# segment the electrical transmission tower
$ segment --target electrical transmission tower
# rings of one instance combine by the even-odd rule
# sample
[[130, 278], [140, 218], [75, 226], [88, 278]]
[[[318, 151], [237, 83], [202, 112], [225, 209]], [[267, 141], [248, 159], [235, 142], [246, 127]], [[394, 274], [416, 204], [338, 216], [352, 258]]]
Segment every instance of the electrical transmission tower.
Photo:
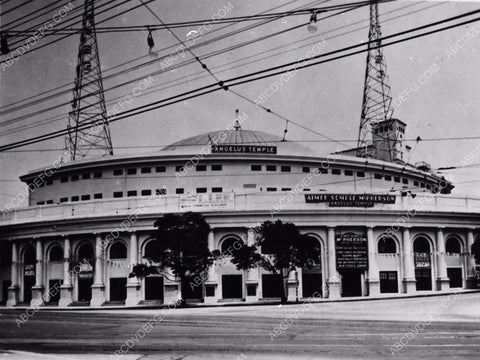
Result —
[[[388, 78], [386, 74], [386, 66], [381, 45], [381, 39], [382, 35], [378, 15], [378, 3], [375, 1], [370, 4], [370, 24], [368, 50], [366, 62], [366, 67], [362, 109], [357, 147], [357, 156], [362, 157], [371, 157], [378, 158], [377, 152], [381, 150], [388, 154], [389, 161], [393, 160], [392, 151], [395, 147], [394, 140], [387, 136], [381, 143], [373, 140], [373, 135], [378, 126], [391, 119], [393, 110], [391, 106], [392, 99], [390, 95], [390, 88]], [[384, 149], [377, 149], [378, 145], [384, 147]]]
[[101, 71], [100, 66], [94, 19], [94, 0], [85, 0], [76, 71], [73, 93], [72, 110], [69, 114], [68, 123], [68, 134], [66, 140], [66, 147], [72, 161], [84, 158], [88, 155], [113, 155], [113, 151], [105, 103]]

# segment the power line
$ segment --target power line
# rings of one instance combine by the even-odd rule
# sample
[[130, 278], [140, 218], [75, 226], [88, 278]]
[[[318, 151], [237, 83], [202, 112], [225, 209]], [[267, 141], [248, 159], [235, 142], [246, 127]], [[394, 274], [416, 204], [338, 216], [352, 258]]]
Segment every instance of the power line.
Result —
[[19, 4], [16, 6], [7, 10], [2, 13], [3, 16], [9, 13], [26, 5], [29, 3], [33, 2], [33, 0], [27, 0], [20, 4]]
[[2, 28], [4, 32], [8, 32], [13, 28], [7, 29], [6, 27], [12, 24], [25, 19], [31, 16], [31, 15], [38, 14], [33, 18], [29, 19], [21, 23], [16, 25], [16, 26], [20, 26], [26, 23], [44, 15], [50, 12], [50, 10], [45, 11], [47, 12], [39, 13], [43, 10], [54, 6], [58, 3], [59, 3], [65, 0], [57, 0], [50, 3], [43, 7], [38, 9], [35, 11], [16, 19], [11, 21], [11, 22], [4, 24], [3, 24]]

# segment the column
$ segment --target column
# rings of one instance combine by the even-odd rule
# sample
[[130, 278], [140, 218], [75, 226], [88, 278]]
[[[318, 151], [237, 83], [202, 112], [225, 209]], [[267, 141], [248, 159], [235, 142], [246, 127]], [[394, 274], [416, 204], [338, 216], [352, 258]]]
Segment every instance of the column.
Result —
[[101, 306], [105, 301], [104, 271], [103, 263], [104, 259], [104, 250], [102, 242], [102, 238], [100, 234], [96, 234], [95, 247], [95, 264], [94, 283], [92, 286], [92, 297], [90, 302], [90, 306]]
[[445, 254], [445, 243], [443, 230], [442, 226], [437, 229], [437, 235], [436, 239], [437, 243], [437, 254], [436, 252], [437, 260], [437, 290], [444, 290], [450, 288], [449, 283], [449, 279], [447, 275], [447, 270]]
[[72, 277], [74, 273], [70, 271], [71, 248], [71, 244], [69, 238], [65, 236], [64, 241], [64, 254], [63, 277], [63, 283], [60, 289], [60, 295], [59, 306], [64, 307], [68, 306], [73, 302], [73, 298], [72, 294], [73, 290], [73, 285]]
[[477, 280], [475, 269], [475, 261], [471, 251], [472, 246], [474, 242], [473, 228], [469, 228], [467, 234], [467, 248], [465, 252], [466, 260], [466, 268], [467, 288], [475, 288]]
[[[138, 277], [132, 277], [128, 278], [127, 287], [127, 291], [126, 306], [137, 306], [141, 299], [140, 288], [140, 283]], [[134, 265], [138, 264], [138, 240], [136, 232], [132, 232], [130, 235], [129, 259], [130, 267], [130, 271], [132, 271]]]
[[[259, 285], [259, 268], [255, 268], [251, 269], [248, 269], [246, 273], [246, 302], [252, 301], [253, 302], [257, 302], [259, 298], [258, 283]], [[247, 245], [250, 246], [254, 245], [255, 241], [255, 237], [256, 231], [252, 228], [247, 229]]]
[[410, 230], [407, 226], [403, 230], [403, 253], [404, 275], [404, 280], [403, 278], [404, 286], [404, 292], [407, 293], [416, 292], [416, 287], [415, 270], [414, 255], [412, 249], [412, 244], [410, 236]]
[[7, 307], [11, 307], [15, 306], [18, 302], [18, 295], [19, 291], [18, 280], [18, 245], [16, 242], [12, 242], [12, 253], [11, 276], [11, 284], [8, 290], [8, 297], [6, 305]]
[[32, 296], [31, 305], [39, 305], [44, 302], [43, 297], [44, 286], [43, 281], [44, 277], [43, 254], [43, 245], [41, 240], [36, 240], [36, 260], [35, 273], [36, 279], [35, 284], [32, 288]]
[[369, 250], [368, 259], [368, 287], [370, 296], [380, 294], [380, 283], [376, 252], [377, 254], [377, 248], [375, 242], [373, 231], [373, 227], [369, 226], [367, 230], [368, 252]]
[[337, 272], [336, 265], [336, 259], [335, 236], [335, 231], [334, 227], [328, 227], [327, 233], [328, 251], [328, 293], [329, 291], [328, 298], [340, 298], [340, 279]]
[[298, 288], [298, 268], [294, 269], [296, 270], [290, 272], [288, 277], [287, 284], [287, 300], [292, 302], [297, 301], [298, 301], [298, 292], [297, 294]]

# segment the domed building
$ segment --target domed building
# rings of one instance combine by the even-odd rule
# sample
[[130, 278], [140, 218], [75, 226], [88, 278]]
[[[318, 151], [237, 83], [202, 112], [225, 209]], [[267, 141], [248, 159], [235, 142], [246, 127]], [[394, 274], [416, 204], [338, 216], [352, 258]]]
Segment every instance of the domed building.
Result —
[[[1, 297], [9, 307], [42, 299], [60, 306], [117, 304], [168, 303], [182, 297], [190, 301], [213, 303], [225, 301], [255, 301], [279, 298], [279, 278], [261, 268], [239, 272], [229, 261], [229, 249], [239, 241], [254, 243], [256, 227], [267, 219], [295, 223], [301, 231], [319, 244], [322, 255], [312, 269], [297, 269], [288, 280], [288, 299], [309, 298], [316, 292], [327, 298], [354, 296], [374, 296], [473, 287], [475, 264], [470, 252], [471, 245], [478, 238], [480, 199], [451, 196], [452, 184], [423, 164], [412, 166], [400, 158], [386, 162], [366, 149], [362, 158], [348, 152], [319, 156], [307, 147], [263, 132], [241, 129], [238, 123], [230, 130], [213, 131], [176, 142], [154, 153], [93, 158], [32, 170], [20, 178], [30, 189], [28, 206], [4, 213], [0, 221], [0, 265]], [[216, 263], [200, 285], [192, 287], [168, 276], [153, 275], [140, 279], [128, 277], [133, 265], [149, 261], [157, 249], [151, 237], [155, 220], [165, 213], [179, 213], [187, 211], [201, 212], [210, 226], [209, 247], [225, 254], [221, 262]], [[403, 133], [404, 129], [399, 121], [392, 130]]]

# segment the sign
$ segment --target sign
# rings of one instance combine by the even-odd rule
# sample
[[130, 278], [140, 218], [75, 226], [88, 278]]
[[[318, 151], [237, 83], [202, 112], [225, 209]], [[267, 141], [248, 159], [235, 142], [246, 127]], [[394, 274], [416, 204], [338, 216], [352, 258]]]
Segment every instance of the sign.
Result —
[[267, 146], [245, 145], [231, 145], [225, 144], [227, 145], [211, 145], [211, 153], [249, 153], [272, 154], [277, 154], [277, 146]]
[[414, 253], [415, 265], [416, 268], [430, 268], [431, 266], [431, 257], [429, 253]]
[[200, 193], [180, 195], [180, 210], [204, 210], [209, 209], [234, 210], [234, 192], [228, 193]]
[[396, 195], [380, 194], [331, 194], [325, 193], [323, 194], [305, 194], [306, 203], [328, 203], [328, 207], [374, 207], [375, 204], [394, 204], [396, 200]]
[[336, 261], [337, 269], [368, 269], [368, 247], [366, 235], [348, 234], [343, 234], [336, 237]]
[[31, 276], [35, 276], [35, 264], [25, 264], [24, 267], [24, 276], [28, 276], [27, 277]]
[[93, 267], [87, 262], [80, 262], [79, 265], [80, 269], [78, 273], [78, 277], [83, 279], [88, 278], [93, 278]]

